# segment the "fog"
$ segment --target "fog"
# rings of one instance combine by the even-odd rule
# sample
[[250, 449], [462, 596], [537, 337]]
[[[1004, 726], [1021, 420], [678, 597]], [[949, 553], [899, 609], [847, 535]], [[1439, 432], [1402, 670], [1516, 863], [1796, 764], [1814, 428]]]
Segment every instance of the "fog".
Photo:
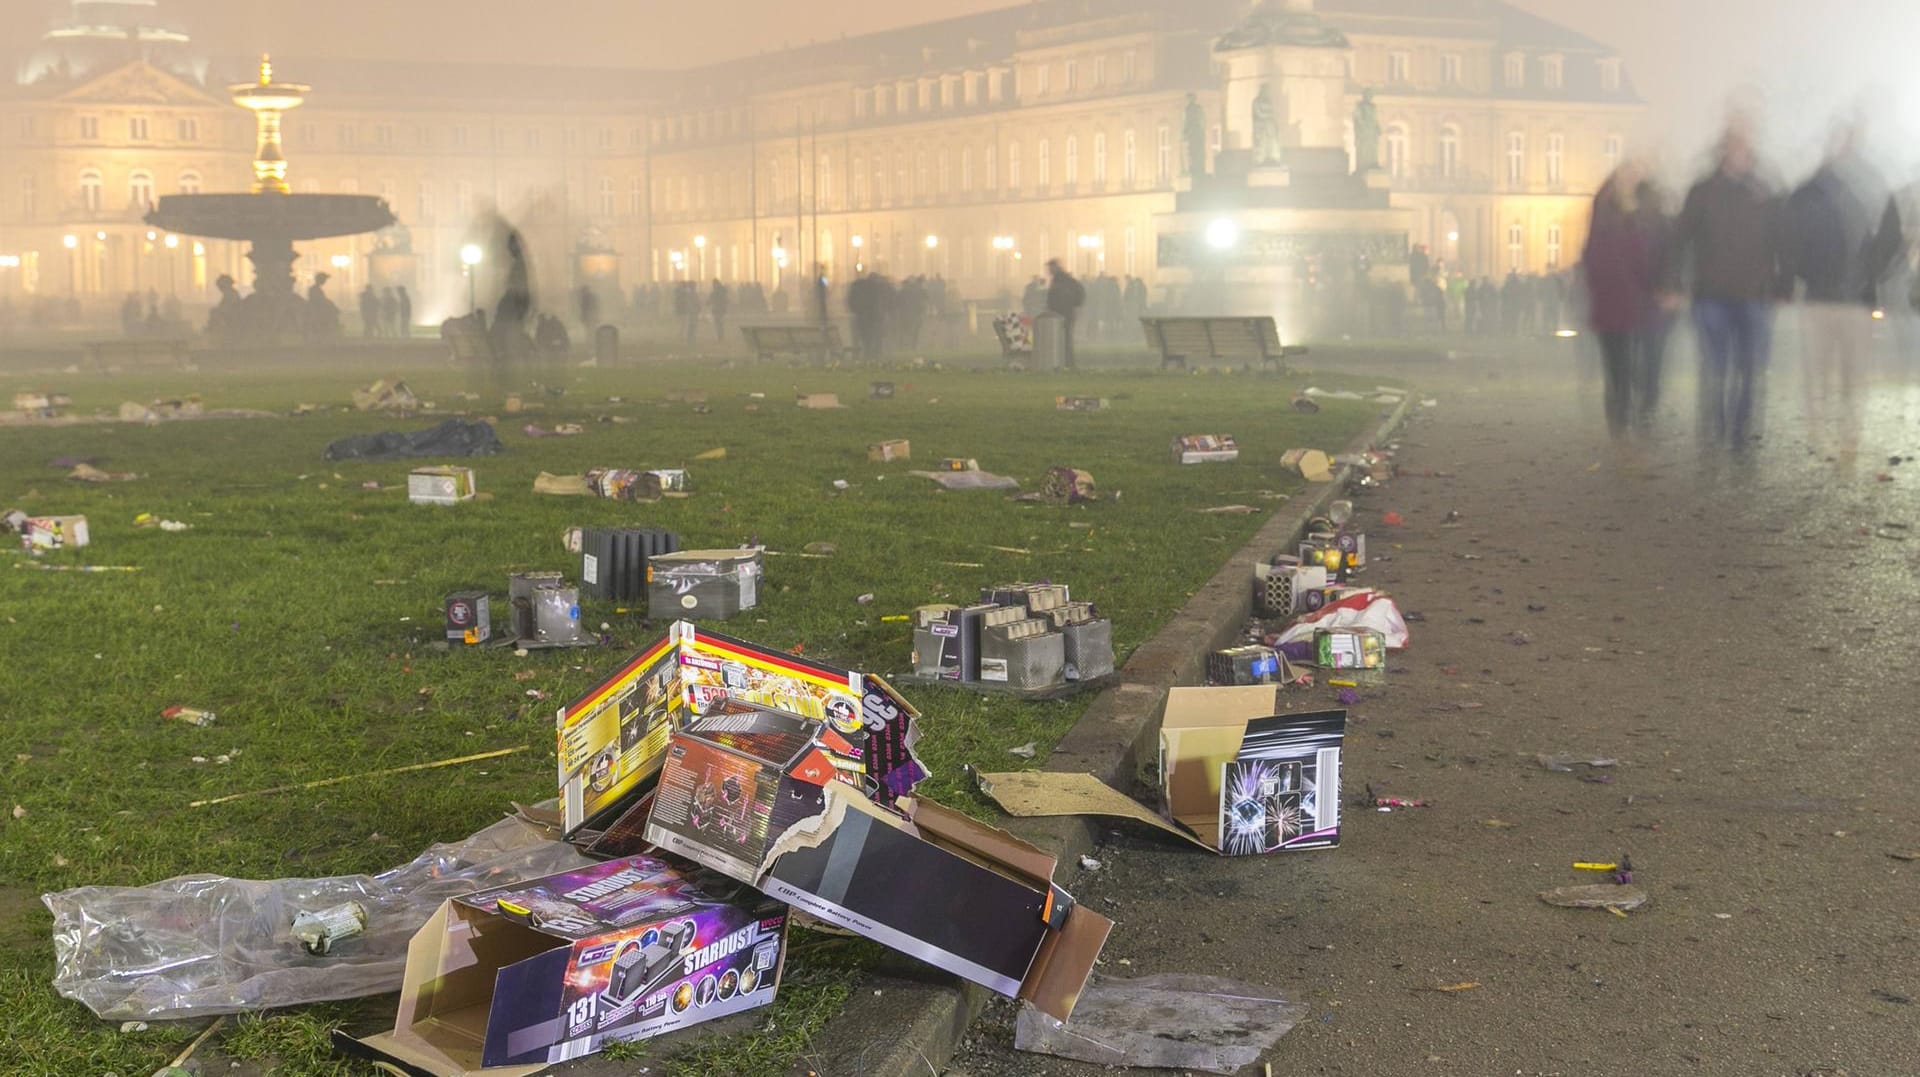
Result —
[[[1834, 118], [1861, 109], [1875, 119], [1870, 139], [1874, 154], [1896, 175], [1920, 170], [1920, 89], [1910, 67], [1920, 52], [1920, 24], [1906, 0], [1853, 0], [1819, 4], [1780, 0], [1615, 0], [1519, 0], [1518, 7], [1580, 30], [1622, 52], [1631, 78], [1651, 105], [1638, 139], [1642, 149], [1679, 172], [1691, 171], [1722, 120], [1730, 94], [1741, 90], [1763, 103], [1763, 142], [1775, 170], [1788, 180], [1811, 168]], [[523, 0], [409, 0], [404, 4], [351, 0], [319, 4], [274, 0], [170, 0], [167, 7], [190, 25], [198, 43], [213, 52], [235, 56], [270, 50], [294, 56], [404, 59], [424, 55], [483, 63], [519, 62], [624, 67], [682, 67], [1006, 6], [1001, 0], [967, 0], [882, 4], [867, 0], [822, 0], [804, 5], [768, 0], [731, 0], [715, 6], [621, 0], [575, 0], [563, 6], [566, 18], [546, 18]]]

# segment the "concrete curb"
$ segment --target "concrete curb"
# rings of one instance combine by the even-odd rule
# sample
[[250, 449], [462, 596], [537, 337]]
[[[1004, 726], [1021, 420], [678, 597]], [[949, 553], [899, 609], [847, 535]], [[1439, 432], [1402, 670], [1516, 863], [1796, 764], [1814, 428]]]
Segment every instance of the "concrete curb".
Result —
[[[1288, 546], [1354, 481], [1354, 468], [1338, 468], [1335, 478], [1275, 515], [1196, 592], [1165, 627], [1134, 651], [1121, 671], [1121, 682], [1101, 693], [1057, 745], [1043, 769], [1055, 772], [1088, 772], [1123, 792], [1142, 782], [1142, 764], [1152, 757], [1168, 688], [1205, 683], [1205, 656], [1237, 639], [1252, 611], [1252, 569], [1261, 558]], [[888, 970], [863, 975], [843, 1013], [832, 1019], [815, 1039], [815, 1045], [790, 1072], [790, 1077], [938, 1077], [987, 999], [983, 988], [929, 969], [923, 978]], [[1063, 865], [1062, 881], [1077, 875], [1077, 859], [1093, 849], [1106, 822], [1093, 816], [1011, 820], [1008, 829], [1041, 848], [1054, 851]], [[1401, 403], [1348, 447], [1348, 453], [1360, 452], [1389, 438], [1405, 420], [1417, 397], [1411, 390]]]

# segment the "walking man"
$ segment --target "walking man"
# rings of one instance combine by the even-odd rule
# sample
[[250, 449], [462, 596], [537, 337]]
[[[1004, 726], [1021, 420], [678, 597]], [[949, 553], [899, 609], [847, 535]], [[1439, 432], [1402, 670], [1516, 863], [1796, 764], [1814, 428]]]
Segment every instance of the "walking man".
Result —
[[1074, 339], [1074, 326], [1077, 313], [1086, 300], [1086, 290], [1079, 280], [1069, 273], [1058, 259], [1052, 259], [1046, 265], [1050, 280], [1045, 293], [1046, 310], [1063, 318], [1063, 367], [1070, 370], [1075, 368]]

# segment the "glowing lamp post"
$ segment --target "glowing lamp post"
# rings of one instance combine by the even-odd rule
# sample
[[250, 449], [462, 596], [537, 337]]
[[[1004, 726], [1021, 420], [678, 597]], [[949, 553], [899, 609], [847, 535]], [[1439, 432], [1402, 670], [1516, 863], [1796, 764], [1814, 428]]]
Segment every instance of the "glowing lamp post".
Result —
[[477, 298], [476, 271], [483, 259], [483, 250], [479, 245], [470, 243], [463, 246], [460, 251], [460, 260], [463, 266], [463, 270], [469, 282], [469, 311], [477, 309]]

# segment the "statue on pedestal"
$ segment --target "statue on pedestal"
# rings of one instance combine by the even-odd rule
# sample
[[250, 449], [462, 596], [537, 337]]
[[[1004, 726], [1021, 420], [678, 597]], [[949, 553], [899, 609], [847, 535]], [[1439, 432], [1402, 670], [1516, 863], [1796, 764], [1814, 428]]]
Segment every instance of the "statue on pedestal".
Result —
[[1321, 48], [1347, 48], [1350, 42], [1342, 31], [1325, 23], [1311, 9], [1293, 10], [1289, 5], [1268, 0], [1260, 0], [1251, 9], [1241, 23], [1216, 41], [1215, 51], [1229, 51], [1273, 45]]
[[1278, 120], [1268, 85], [1262, 85], [1252, 104], [1251, 130], [1253, 162], [1255, 166], [1276, 165], [1281, 162], [1282, 147]]
[[1360, 173], [1379, 169], [1379, 145], [1381, 130], [1376, 107], [1373, 102], [1373, 89], [1367, 88], [1362, 93], [1360, 101], [1356, 104], [1353, 116], [1353, 124], [1355, 144], [1355, 172]]
[[1206, 120], [1204, 110], [1193, 93], [1189, 93], [1185, 104], [1182, 129], [1183, 149], [1183, 173], [1191, 177], [1196, 177], [1206, 174], [1207, 148]]

